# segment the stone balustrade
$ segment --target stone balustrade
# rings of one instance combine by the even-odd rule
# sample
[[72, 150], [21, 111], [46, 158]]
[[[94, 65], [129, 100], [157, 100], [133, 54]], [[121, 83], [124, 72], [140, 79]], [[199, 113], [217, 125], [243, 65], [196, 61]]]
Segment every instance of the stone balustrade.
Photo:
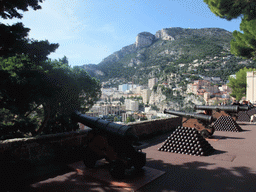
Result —
[[[38, 136], [37, 137], [25, 138], [12, 139], [0, 141], [0, 164], [7, 162], [20, 162], [37, 165], [48, 164], [54, 162], [64, 162], [62, 163], [74, 162], [82, 159], [83, 151], [89, 129], [75, 132], [62, 133]], [[160, 119], [149, 121], [145, 121], [128, 124], [135, 128], [137, 134], [140, 139], [148, 136], [163, 132], [167, 132], [175, 129], [179, 125], [181, 125], [181, 118], [171, 118], [167, 119]]]

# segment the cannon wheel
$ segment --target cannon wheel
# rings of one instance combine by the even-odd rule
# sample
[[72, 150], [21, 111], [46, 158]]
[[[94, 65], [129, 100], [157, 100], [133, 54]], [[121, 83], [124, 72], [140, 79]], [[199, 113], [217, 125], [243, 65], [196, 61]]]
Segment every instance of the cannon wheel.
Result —
[[200, 133], [203, 137], [204, 138], [209, 138], [210, 136], [209, 132], [205, 129], [204, 129], [200, 131]]
[[97, 161], [97, 157], [95, 153], [87, 147], [85, 150], [85, 157], [83, 161], [85, 165], [87, 168], [91, 168], [95, 167], [96, 161]]
[[124, 178], [125, 174], [125, 166], [124, 162], [120, 161], [112, 161], [111, 164], [110, 168], [110, 172], [111, 176], [115, 178], [120, 179]]
[[142, 169], [143, 165], [144, 167], [146, 163], [146, 157], [145, 153], [139, 152], [137, 152], [136, 157], [134, 160], [135, 160], [134, 163], [134, 168], [138, 170]]

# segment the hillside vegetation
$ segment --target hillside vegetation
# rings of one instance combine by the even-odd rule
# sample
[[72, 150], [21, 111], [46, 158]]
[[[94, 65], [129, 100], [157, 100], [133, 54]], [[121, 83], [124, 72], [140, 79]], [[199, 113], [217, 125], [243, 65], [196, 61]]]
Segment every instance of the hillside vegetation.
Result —
[[[167, 28], [159, 31], [155, 34], [155, 38], [145, 46], [138, 46], [137, 41], [135, 44], [129, 45], [110, 55], [97, 65], [92, 64], [80, 66], [87, 70], [92, 77], [96, 77], [102, 82], [108, 82], [108, 86], [115, 86], [119, 84], [128, 82], [133, 80], [137, 84], [147, 84], [148, 79], [154, 77], [164, 80], [168, 74], [173, 73], [180, 74], [185, 79], [199, 75], [219, 77], [225, 81], [227, 80], [229, 75], [236, 73], [240, 69], [244, 67], [250, 67], [255, 68], [256, 66], [255, 62], [251, 60], [247, 60], [230, 55], [230, 42], [232, 39], [232, 33], [223, 29], [213, 28], [194, 29], [172, 28]], [[140, 38], [144, 34], [140, 32]], [[147, 37], [149, 33], [145, 33]]]

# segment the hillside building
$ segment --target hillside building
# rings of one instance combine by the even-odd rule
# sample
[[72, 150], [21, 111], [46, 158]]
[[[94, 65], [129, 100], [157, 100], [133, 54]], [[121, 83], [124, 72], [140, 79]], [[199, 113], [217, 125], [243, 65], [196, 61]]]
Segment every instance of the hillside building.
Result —
[[130, 83], [126, 84], [123, 84], [118, 86], [118, 90], [122, 92], [128, 91], [131, 90], [131, 91], [136, 90], [134, 89], [138, 86], [137, 85]]
[[158, 82], [158, 78], [151, 78], [153, 79], [149, 79], [148, 82], [148, 86], [150, 90], [152, 90], [155, 84], [156, 86]]
[[139, 109], [139, 102], [134, 100], [128, 99], [126, 99], [125, 102], [126, 111], [138, 111]]
[[247, 85], [246, 94], [246, 98], [247, 102], [249, 100], [251, 103], [256, 104], [256, 71], [251, 71], [253, 72], [247, 72]]
[[[104, 116], [105, 115], [111, 115], [109, 114], [116, 115], [120, 115], [124, 110], [125, 112], [125, 105], [111, 104], [106, 104], [102, 105], [95, 105], [91, 108], [89, 113], [91, 114], [96, 114]], [[90, 115], [92, 116], [94, 115]]]
[[207, 92], [211, 95], [217, 94], [219, 91], [219, 87], [216, 85], [211, 85], [211, 82], [204, 80], [196, 80], [198, 81], [194, 81], [194, 83], [190, 84], [187, 85], [187, 93], [194, 93], [195, 95], [199, 95], [203, 96], [205, 92]]
[[148, 89], [144, 89], [143, 91], [142, 89], [142, 93], [143, 103], [146, 104], [148, 103], [150, 98], [151, 92], [152, 91]]

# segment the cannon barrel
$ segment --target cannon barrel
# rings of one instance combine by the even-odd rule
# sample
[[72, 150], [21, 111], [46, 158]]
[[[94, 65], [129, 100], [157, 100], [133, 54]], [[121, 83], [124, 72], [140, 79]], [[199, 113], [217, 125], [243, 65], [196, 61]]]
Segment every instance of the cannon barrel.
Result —
[[138, 141], [138, 137], [137, 137], [135, 129], [133, 127], [119, 124], [113, 123], [96, 117], [92, 117], [81, 113], [77, 111], [73, 112], [73, 113], [71, 117], [73, 121], [79, 122], [89, 127], [94, 130], [96, 130], [102, 133], [107, 134], [114, 135], [119, 137], [123, 139], [127, 139], [129, 141]]
[[193, 113], [188, 113], [176, 111], [168, 110], [165, 109], [164, 112], [166, 114], [170, 114], [178, 116], [180, 116], [188, 118], [192, 118], [205, 121], [211, 123], [213, 122], [213, 117], [208, 115]]
[[238, 107], [239, 111], [248, 111], [249, 110], [249, 106], [245, 105], [240, 106], [240, 104]]
[[220, 111], [231, 112], [236, 113], [240, 111], [246, 111], [250, 108], [247, 106], [241, 106], [237, 105], [227, 106], [211, 106], [199, 105], [195, 105], [195, 107], [194, 108], [198, 110], [213, 110]]

